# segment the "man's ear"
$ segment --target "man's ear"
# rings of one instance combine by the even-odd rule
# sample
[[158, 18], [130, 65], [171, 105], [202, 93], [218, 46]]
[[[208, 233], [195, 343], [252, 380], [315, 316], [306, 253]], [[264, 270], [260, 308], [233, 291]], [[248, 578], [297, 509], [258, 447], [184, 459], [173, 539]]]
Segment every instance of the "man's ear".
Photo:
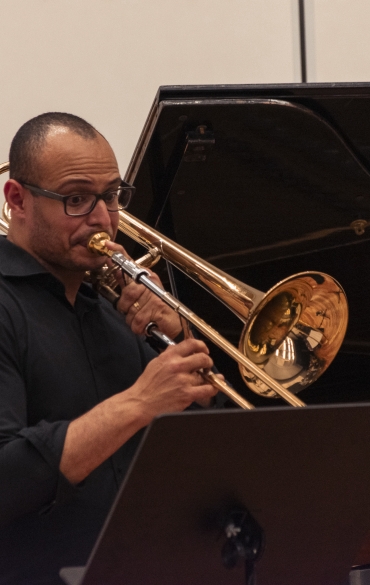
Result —
[[9, 179], [4, 186], [4, 191], [5, 199], [11, 211], [12, 217], [24, 218], [24, 212], [25, 190], [20, 183], [13, 179]]

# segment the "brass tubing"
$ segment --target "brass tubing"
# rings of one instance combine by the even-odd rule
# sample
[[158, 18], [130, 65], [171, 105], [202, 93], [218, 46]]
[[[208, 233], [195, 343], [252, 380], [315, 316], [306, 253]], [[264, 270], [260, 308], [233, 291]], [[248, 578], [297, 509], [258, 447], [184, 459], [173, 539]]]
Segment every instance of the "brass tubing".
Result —
[[[203, 378], [203, 379], [225, 394], [239, 406], [244, 409], [251, 410], [255, 408], [254, 406], [243, 398], [232, 388], [224, 381], [219, 378], [213, 371], [200, 371], [198, 372]], [[165, 345], [169, 346], [172, 345], [176, 345], [176, 343], [158, 329], [155, 323], [152, 322], [147, 325], [146, 330], [147, 336], [155, 338]]]
[[229, 398], [244, 410], [252, 410], [255, 408], [251, 403], [246, 400], [232, 388], [224, 381], [217, 377], [215, 373], [211, 372], [201, 372], [202, 377], [209, 383], [229, 397]]
[[7, 235], [8, 231], [8, 224], [4, 219], [0, 218], [0, 230]]
[[197, 256], [137, 219], [126, 211], [119, 211], [119, 230], [152, 252], [155, 257], [160, 256], [178, 268], [222, 302], [240, 318], [245, 324], [248, 319], [251, 311], [264, 297], [264, 293], [230, 276]]
[[113, 262], [119, 265], [134, 281], [142, 283], [150, 290], [170, 306], [174, 310], [191, 323], [203, 334], [238, 363], [241, 364], [276, 392], [280, 397], [293, 406], [298, 407], [306, 406], [305, 403], [270, 377], [261, 369], [248, 359], [216, 331], [169, 293], [154, 283], [150, 278], [148, 272], [135, 264], [121, 253], [117, 253], [110, 250], [105, 246], [105, 241], [110, 239], [107, 233], [101, 232], [92, 236], [88, 243], [88, 247], [93, 253], [107, 256], [111, 258]]
[[1, 174], [9, 170], [9, 162], [5, 162], [5, 163], [0, 164], [0, 174]]
[[[126, 211], [120, 211], [119, 230], [145, 247], [155, 256], [159, 255], [195, 281], [237, 315], [245, 325], [239, 343], [239, 354], [246, 355], [259, 369], [259, 376], [250, 366], [244, 366], [242, 360], [238, 360], [240, 372], [245, 383], [257, 394], [270, 397], [278, 395], [292, 396], [314, 381], [327, 369], [340, 347], [344, 337], [348, 320], [348, 305], [344, 290], [334, 278], [321, 272], [309, 271], [296, 274], [281, 281], [265, 293], [253, 288], [234, 278], [205, 261], [131, 215]], [[279, 392], [272, 391], [272, 378], [279, 381]], [[270, 383], [266, 383], [262, 369], [266, 371]], [[238, 351], [232, 345], [227, 353]], [[282, 392], [283, 382], [289, 390]]]
[[[4, 232], [6, 235], [8, 232], [8, 223], [5, 216], [5, 212], [3, 208], [3, 218], [0, 218], [0, 231]], [[5, 162], [5, 163], [0, 164], [0, 175], [8, 171], [9, 169], [9, 162]]]

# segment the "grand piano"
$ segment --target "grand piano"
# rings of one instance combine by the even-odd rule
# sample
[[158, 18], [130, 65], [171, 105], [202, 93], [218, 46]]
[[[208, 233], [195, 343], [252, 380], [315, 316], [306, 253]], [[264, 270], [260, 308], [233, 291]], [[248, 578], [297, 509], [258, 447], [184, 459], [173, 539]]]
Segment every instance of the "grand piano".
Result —
[[[370, 245], [370, 84], [341, 84], [177, 86], [160, 87], [125, 177], [137, 190], [129, 212], [187, 249], [250, 286], [265, 291], [292, 274], [312, 270], [327, 273], [339, 281], [348, 295], [349, 323], [346, 336], [337, 357], [327, 371], [313, 384], [300, 393], [300, 399], [309, 404], [367, 401], [370, 397], [370, 319], [369, 304], [370, 280], [368, 268]], [[173, 280], [180, 299], [228, 340], [237, 346], [242, 329], [241, 321], [220, 302], [175, 268], [170, 279], [166, 263], [162, 260], [157, 269], [167, 289]], [[209, 343], [217, 367], [240, 394], [257, 406], [276, 406], [283, 401], [258, 396], [244, 384], [234, 361]], [[141, 256], [144, 249], [121, 233], [119, 237], [133, 257]]]

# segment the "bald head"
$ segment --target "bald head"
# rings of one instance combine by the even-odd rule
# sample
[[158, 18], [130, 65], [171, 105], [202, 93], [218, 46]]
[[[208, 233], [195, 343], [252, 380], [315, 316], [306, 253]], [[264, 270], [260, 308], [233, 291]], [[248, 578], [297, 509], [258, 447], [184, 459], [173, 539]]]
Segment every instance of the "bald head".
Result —
[[40, 177], [40, 167], [41, 155], [46, 145], [48, 137], [56, 133], [71, 132], [86, 140], [96, 140], [100, 135], [93, 126], [81, 118], [72, 114], [56, 112], [49, 112], [33, 118], [24, 124], [18, 131], [14, 137], [11, 144], [9, 156], [10, 170], [10, 178], [33, 184], [37, 183]]
[[118, 166], [113, 150], [103, 136], [91, 128], [85, 132], [53, 120], [42, 133], [31, 134], [30, 139], [19, 142], [28, 156], [28, 166], [14, 167], [10, 164], [12, 176], [4, 185], [4, 194], [11, 211], [11, 219], [8, 234], [8, 239], [25, 250], [34, 257], [55, 276], [64, 282], [74, 281], [74, 277], [70, 279], [66, 275], [75, 274], [78, 282], [85, 271], [100, 268], [105, 259], [91, 254], [86, 245], [91, 234], [100, 231], [107, 232], [113, 240], [118, 227], [119, 215], [111, 212], [100, 198], [88, 214], [80, 216], [67, 215], [63, 201], [45, 196], [42, 192], [33, 192], [32, 186], [67, 197], [82, 194], [100, 194], [117, 189], [121, 182]]

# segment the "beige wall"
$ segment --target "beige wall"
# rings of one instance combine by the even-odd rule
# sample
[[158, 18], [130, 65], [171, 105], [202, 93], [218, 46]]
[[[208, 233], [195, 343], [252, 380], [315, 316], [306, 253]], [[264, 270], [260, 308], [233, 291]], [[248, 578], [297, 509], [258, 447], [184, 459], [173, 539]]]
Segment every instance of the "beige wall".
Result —
[[296, 0], [58, 0], [1, 0], [1, 22], [0, 51], [2, 71], [0, 122], [0, 162], [7, 160], [10, 141], [18, 127], [29, 118], [45, 111], [58, 110], [72, 112], [89, 120], [110, 140], [116, 152], [123, 173], [126, 169], [158, 87], [167, 84], [258, 83], [299, 81], [299, 63], [296, 48], [298, 33]]
[[[70, 111], [88, 119], [102, 131], [114, 146], [123, 174], [128, 164], [158, 86], [168, 84], [263, 83], [300, 82], [297, 0], [1, 0], [0, 60], [2, 71], [0, 122], [0, 162], [7, 160], [10, 141], [17, 128], [27, 119], [42, 112], [53, 110]], [[308, 81], [353, 81], [370, 80], [370, 0], [307, 0]]]
[[335, 82], [342, 81], [349, 82], [370, 81], [370, 0], [305, 0], [307, 19], [308, 71], [308, 81], [315, 82]]

